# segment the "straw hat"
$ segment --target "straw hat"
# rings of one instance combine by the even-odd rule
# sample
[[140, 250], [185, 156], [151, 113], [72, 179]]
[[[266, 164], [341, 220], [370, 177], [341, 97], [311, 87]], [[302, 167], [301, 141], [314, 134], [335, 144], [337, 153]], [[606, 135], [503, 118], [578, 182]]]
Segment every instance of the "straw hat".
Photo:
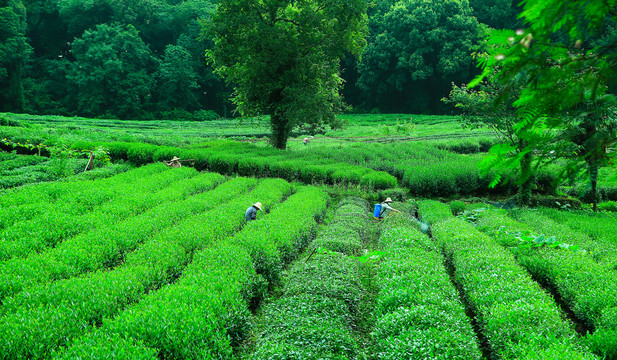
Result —
[[172, 161], [176, 161], [181, 159], [176, 156], [174, 156], [171, 160]]
[[386, 203], [390, 203], [394, 201], [389, 197], [388, 196], [384, 202]]
[[257, 202], [253, 204], [253, 206], [260, 210], [262, 210], [262, 204], [259, 202]]

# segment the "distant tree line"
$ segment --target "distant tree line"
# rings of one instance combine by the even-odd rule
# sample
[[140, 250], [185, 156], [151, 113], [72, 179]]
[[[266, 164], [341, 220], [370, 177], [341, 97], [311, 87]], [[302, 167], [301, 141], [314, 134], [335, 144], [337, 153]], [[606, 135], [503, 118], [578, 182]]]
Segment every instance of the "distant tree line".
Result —
[[[218, 115], [231, 117], [234, 106], [230, 101], [233, 92], [206, 62], [206, 51], [213, 48], [213, 42], [203, 30], [203, 21], [210, 18], [217, 5], [218, 0], [0, 0], [0, 111], [130, 119], [169, 118], [198, 120]], [[516, 0], [378, 0], [368, 9], [369, 29], [366, 49], [359, 60], [351, 54], [341, 62], [343, 85], [343, 100], [359, 112], [383, 112], [442, 113], [451, 111], [452, 106], [438, 101], [450, 91], [452, 82], [463, 83], [478, 75], [472, 54], [482, 51], [487, 28], [518, 28]]]

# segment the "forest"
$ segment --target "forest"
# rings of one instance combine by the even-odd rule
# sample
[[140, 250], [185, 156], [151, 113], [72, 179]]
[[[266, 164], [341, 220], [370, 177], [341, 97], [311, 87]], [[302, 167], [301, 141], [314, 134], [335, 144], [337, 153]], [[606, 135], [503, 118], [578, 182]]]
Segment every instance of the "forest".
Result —
[[[218, 0], [98, 0], [1, 0], [0, 8], [0, 112], [6, 112], [125, 119], [211, 120], [215, 118], [236, 116], [235, 106], [230, 100], [233, 90], [207, 63], [205, 52], [213, 47], [213, 37], [207, 27]], [[368, 6], [368, 30], [365, 47], [360, 55], [344, 54], [340, 63], [343, 101], [351, 106], [346, 110], [361, 113], [395, 113], [440, 114], [451, 113], [454, 106], [439, 101], [452, 89], [452, 83], [466, 83], [479, 73], [473, 54], [484, 52], [486, 35], [490, 28], [515, 29], [519, 27], [517, 0], [440, 0], [377, 0]]]

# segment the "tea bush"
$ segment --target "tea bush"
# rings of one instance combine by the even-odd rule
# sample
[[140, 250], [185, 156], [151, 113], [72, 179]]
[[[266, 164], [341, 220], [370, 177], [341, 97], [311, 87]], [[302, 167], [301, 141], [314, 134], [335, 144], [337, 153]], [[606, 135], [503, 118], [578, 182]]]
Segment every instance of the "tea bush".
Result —
[[[140, 213], [147, 209], [156, 205], [166, 195], [161, 190], [178, 180], [191, 178], [197, 174], [196, 170], [187, 168], [180, 171], [166, 171], [134, 184], [121, 189], [117, 188], [116, 198], [103, 200], [89, 212], [77, 215], [73, 214], [53, 211], [27, 221], [19, 223], [0, 231], [0, 259], [6, 260], [16, 257], [23, 257], [35, 252], [40, 252], [80, 233], [129, 216]], [[123, 192], [128, 192], [129, 196], [118, 196]], [[196, 192], [195, 184], [189, 185]]]
[[445, 204], [438, 201], [432, 200], [423, 200], [418, 202], [420, 219], [424, 222], [430, 225], [435, 224], [442, 221], [450, 218], [453, 216], [449, 206]]
[[[255, 258], [250, 256], [244, 241], [237, 241], [240, 236], [262, 244], [271, 242], [274, 246], [285, 237], [290, 237], [289, 242], [302, 242], [301, 238], [311, 231], [314, 216], [325, 209], [327, 195], [316, 188], [303, 188], [281, 204], [273, 207], [271, 212], [261, 220], [249, 222], [235, 236], [226, 238], [195, 254], [193, 262], [185, 269], [177, 282], [151, 294], [137, 304], [130, 307], [113, 320], [106, 321], [100, 329], [86, 336], [87, 340], [94, 335], [110, 338], [117, 333], [123, 337], [136, 339], [148, 347], [159, 349], [158, 357], [179, 359], [196, 358], [230, 358], [234, 349], [246, 335], [249, 328], [249, 306], [251, 294], [265, 292], [265, 283], [254, 271]], [[65, 353], [74, 356], [82, 356], [89, 353], [89, 348], [74, 348], [69, 346]], [[295, 209], [296, 213], [289, 219], [291, 209]], [[271, 237], [278, 234], [281, 238]], [[270, 225], [253, 225], [262, 223]], [[287, 222], [281, 220], [287, 218]]]
[[480, 325], [490, 345], [491, 351], [501, 359], [535, 358], [539, 352], [550, 358], [555, 358], [566, 350], [572, 356], [582, 359], [595, 359], [597, 358], [579, 344], [572, 329], [562, 318], [557, 305], [516, 261], [513, 256], [487, 236], [481, 233], [468, 223], [458, 218], [438, 222], [433, 229], [433, 233], [438, 242], [444, 249], [447, 259], [453, 265], [455, 281], [460, 284], [469, 304], [475, 311]]
[[[109, 226], [82, 234], [61, 244], [52, 250], [38, 254], [34, 254], [24, 259], [15, 259], [0, 266], [0, 278], [3, 284], [0, 288], [0, 298], [20, 291], [24, 288], [32, 285], [75, 276], [89, 271], [93, 271], [118, 265], [124, 259], [125, 254], [133, 250], [146, 240], [186, 217], [190, 217], [205, 211], [210, 210], [232, 198], [243, 194], [255, 185], [255, 179], [237, 178], [219, 186], [215, 189], [183, 200], [184, 196], [177, 187], [168, 192], [168, 201], [144, 213]], [[203, 190], [207, 190], [220, 182], [223, 178], [217, 174], [204, 174], [197, 177]]]
[[[360, 198], [344, 199], [336, 211], [333, 222], [322, 230], [315, 241], [311, 244], [310, 259], [297, 262], [282, 278], [283, 287], [281, 297], [266, 307], [257, 328], [255, 351], [250, 355], [250, 359], [279, 358], [287, 358], [291, 356], [306, 359], [355, 359], [358, 355], [358, 345], [352, 333], [351, 329], [360, 316], [360, 308], [363, 297], [363, 286], [358, 262], [345, 254], [357, 254], [359, 249], [363, 245], [359, 235], [368, 225], [369, 214], [367, 210], [368, 203]], [[356, 225], [353, 229], [345, 226], [348, 222]], [[352, 222], [360, 217], [359, 223]], [[353, 218], [347, 215], [354, 213]], [[359, 224], [364, 223], [364, 228]]]
[[[279, 179], [269, 179], [261, 182], [251, 193], [234, 199], [218, 208], [186, 219], [175, 226], [169, 228], [143, 244], [136, 252], [128, 253], [124, 265], [110, 272], [98, 272], [86, 277], [79, 277], [43, 286], [37, 289], [31, 289], [21, 297], [6, 302], [4, 308], [8, 314], [0, 320], [0, 331], [7, 342], [0, 342], [1, 352], [15, 356], [25, 356], [36, 359], [44, 358], [51, 350], [84, 331], [88, 324], [100, 324], [104, 316], [112, 316], [129, 304], [138, 301], [151, 291], [169, 283], [184, 274], [176, 288], [183, 289], [181, 284], [190, 278], [191, 268], [183, 271], [195, 252], [230, 235], [244, 224], [243, 211], [256, 197], [268, 205], [281, 200], [290, 190], [290, 185]], [[39, 338], [35, 345], [31, 340]], [[14, 326], [9, 335], [9, 326]], [[212, 224], [205, 228], [202, 224]], [[210, 268], [211, 277], [215, 275]], [[15, 328], [15, 323], [21, 324]]]
[[410, 222], [402, 221], [398, 222], [388, 221], [383, 224], [384, 229], [380, 238], [380, 247], [384, 249], [384, 254], [379, 264], [377, 280], [379, 289], [375, 311], [376, 324], [371, 335], [371, 359], [401, 359], [420, 358], [443, 359], [481, 359], [481, 354], [473, 330], [462, 305], [443, 265], [444, 260], [437, 247]]

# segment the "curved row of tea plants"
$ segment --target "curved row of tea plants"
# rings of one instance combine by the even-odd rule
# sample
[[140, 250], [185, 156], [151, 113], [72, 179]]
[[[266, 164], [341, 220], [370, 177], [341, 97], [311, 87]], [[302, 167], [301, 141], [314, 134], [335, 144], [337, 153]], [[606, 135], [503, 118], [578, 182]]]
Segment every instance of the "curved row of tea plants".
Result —
[[110, 157], [115, 161], [124, 160], [139, 165], [170, 159], [175, 156], [185, 159], [195, 159], [195, 167], [199, 170], [209, 170], [225, 174], [237, 174], [245, 176], [272, 177], [278, 177], [290, 180], [300, 180], [307, 183], [320, 182], [332, 184], [337, 183], [360, 185], [376, 189], [394, 188], [397, 184], [396, 178], [385, 172], [376, 171], [365, 166], [353, 165], [338, 161], [317, 156], [310, 158], [304, 158], [301, 153], [282, 151], [268, 147], [259, 147], [252, 144], [229, 141], [212, 141], [187, 149], [159, 146], [147, 144], [118, 142], [106, 143], [77, 142], [71, 146], [77, 149], [88, 149], [97, 146], [102, 146], [108, 149]]
[[4, 229], [16, 223], [25, 221], [49, 212], [60, 212], [75, 215], [90, 211], [96, 206], [100, 205], [124, 193], [119, 185], [128, 186], [132, 183], [165, 171], [167, 168], [161, 164], [154, 164], [122, 173], [103, 179], [95, 179], [98, 181], [76, 181], [43, 183], [24, 187], [9, 189], [0, 195], [0, 229]]
[[376, 303], [375, 314], [376, 323], [372, 333], [371, 358], [384, 360], [429, 359], [480, 359], [482, 354], [479, 349], [476, 336], [455, 288], [450, 281], [444, 265], [444, 259], [438, 247], [415, 227], [408, 215], [394, 214], [382, 223], [382, 233], [379, 241], [384, 253], [380, 262], [377, 279], [379, 291]]
[[[602, 212], [562, 211], [556, 209], [544, 208], [540, 208], [534, 215], [540, 218], [540, 221], [545, 224], [550, 223], [562, 224], [573, 231], [561, 228], [558, 234], [562, 237], [565, 242], [574, 244], [579, 243], [579, 247], [593, 251], [592, 255], [596, 260], [610, 264], [617, 270], [617, 214], [609, 212]], [[554, 221], [546, 221], [545, 217], [548, 217]], [[553, 231], [549, 234], [553, 235]]]
[[595, 359], [597, 358], [578, 342], [572, 325], [565, 322], [559, 309], [553, 298], [548, 295], [515, 260], [514, 256], [486, 235], [480, 232], [472, 225], [459, 218], [450, 218], [436, 223], [431, 230], [436, 241], [443, 250], [447, 260], [454, 267], [454, 279], [460, 286], [468, 303], [477, 315], [479, 325], [488, 342], [490, 352], [500, 359], [563, 359], [564, 357], [582, 359]]
[[217, 242], [196, 253], [191, 264], [182, 272], [182, 276], [174, 283], [150, 294], [137, 304], [128, 307], [116, 317], [104, 319], [101, 327], [73, 341], [66, 349], [55, 355], [54, 359], [72, 359], [86, 356], [92, 359], [105, 358], [109, 352], [148, 359], [165, 358], [181, 359], [200, 358], [231, 358], [235, 348], [250, 330], [250, 305], [264, 294], [268, 284], [254, 269], [260, 259], [251, 256], [251, 251], [259, 247], [277, 249], [277, 244], [290, 243], [305, 244], [314, 234], [316, 224], [314, 218], [324, 213], [328, 196], [318, 188], [304, 187], [275, 208], [266, 217], [248, 223], [235, 235]]
[[121, 262], [127, 253], [133, 250], [146, 240], [183, 219], [214, 208], [220, 204], [251, 189], [256, 183], [255, 179], [237, 178], [220, 185], [215, 190], [207, 191], [224, 180], [220, 174], [206, 173], [194, 177], [203, 193], [191, 196], [181, 187], [175, 186], [168, 190], [163, 203], [143, 213], [92, 231], [86, 232], [67, 240], [50, 250], [21, 259], [16, 259], [0, 264], [0, 299], [18, 292], [29, 286], [71, 277], [87, 272], [115, 266]]
[[75, 214], [71, 211], [67, 213], [53, 210], [24, 222], [20, 222], [0, 231], [0, 260], [7, 260], [14, 258], [24, 257], [31, 253], [40, 252], [80, 233], [84, 231], [90, 231], [97, 228], [140, 213], [164, 201], [167, 197], [165, 189], [171, 185], [183, 188], [189, 193], [200, 192], [200, 183], [191, 179], [198, 173], [193, 169], [186, 168], [182, 169], [166, 170], [152, 176], [116, 188], [115, 194], [109, 194], [109, 197], [97, 198], [98, 202], [90, 209], [83, 212]]
[[[152, 164], [150, 165], [132, 169], [129, 171], [120, 173], [108, 178], [102, 179], [87, 179], [84, 181], [74, 181], [43, 183], [30, 186], [11, 189], [4, 191], [0, 196], [0, 204], [2, 208], [37, 203], [56, 203], [61, 204], [65, 202], [91, 202], [99, 196], [108, 196], [106, 195], [97, 195], [101, 193], [105, 194], [105, 188], [112, 188], [108, 191], [118, 191], [113, 187], [117, 183], [124, 183], [129, 184], [142, 178], [162, 172], [168, 168], [162, 164]], [[100, 185], [108, 184], [100, 189], [96, 189]], [[82, 176], [76, 176], [75, 179], [80, 179]], [[97, 180], [96, 182], [87, 180]]]
[[197, 250], [216, 243], [240, 228], [245, 222], [243, 215], [247, 205], [258, 199], [269, 207], [278, 202], [291, 191], [291, 186], [282, 179], [266, 179], [249, 193], [235, 198], [207, 212], [189, 217], [144, 242], [136, 251], [128, 254], [122, 266], [107, 272], [96, 272], [86, 276], [56, 282], [29, 289], [13, 298], [4, 301], [3, 316], [0, 320], [0, 354], [7, 359], [23, 358], [36, 359], [46, 358], [59, 346], [65, 345], [67, 340], [80, 335], [91, 325], [101, 324], [104, 317], [112, 317], [128, 305], [139, 301], [152, 291], [178, 278]]
[[[548, 284], [558, 291], [565, 302], [577, 317], [584, 322], [593, 333], [586, 336], [586, 342], [593, 351], [611, 360], [617, 359], [617, 273], [613, 263], [598, 262], [591, 253], [580, 250], [576, 251], [546, 247], [538, 249], [522, 249], [518, 247], [511, 247], [517, 243], [513, 238], [512, 234], [528, 233], [536, 233], [538, 229], [510, 218], [504, 211], [493, 210], [484, 213], [478, 223], [479, 228], [491, 235], [499, 242], [515, 251], [520, 264], [526, 268], [535, 277]], [[562, 239], [568, 235], [567, 231], [559, 233], [557, 224], [550, 224], [550, 220], [545, 220], [544, 231], [549, 230], [550, 235]]]
[[358, 262], [350, 255], [358, 255], [367, 229], [369, 216], [367, 209], [368, 204], [364, 201], [360, 204], [348, 203], [338, 208], [331, 223], [321, 231], [308, 250], [310, 257], [305, 260], [299, 260], [285, 273], [281, 297], [265, 306], [257, 327], [254, 352], [247, 358], [258, 359], [291, 358], [314, 359], [355, 359], [358, 355], [358, 345], [353, 333], [360, 315], [363, 290]]

